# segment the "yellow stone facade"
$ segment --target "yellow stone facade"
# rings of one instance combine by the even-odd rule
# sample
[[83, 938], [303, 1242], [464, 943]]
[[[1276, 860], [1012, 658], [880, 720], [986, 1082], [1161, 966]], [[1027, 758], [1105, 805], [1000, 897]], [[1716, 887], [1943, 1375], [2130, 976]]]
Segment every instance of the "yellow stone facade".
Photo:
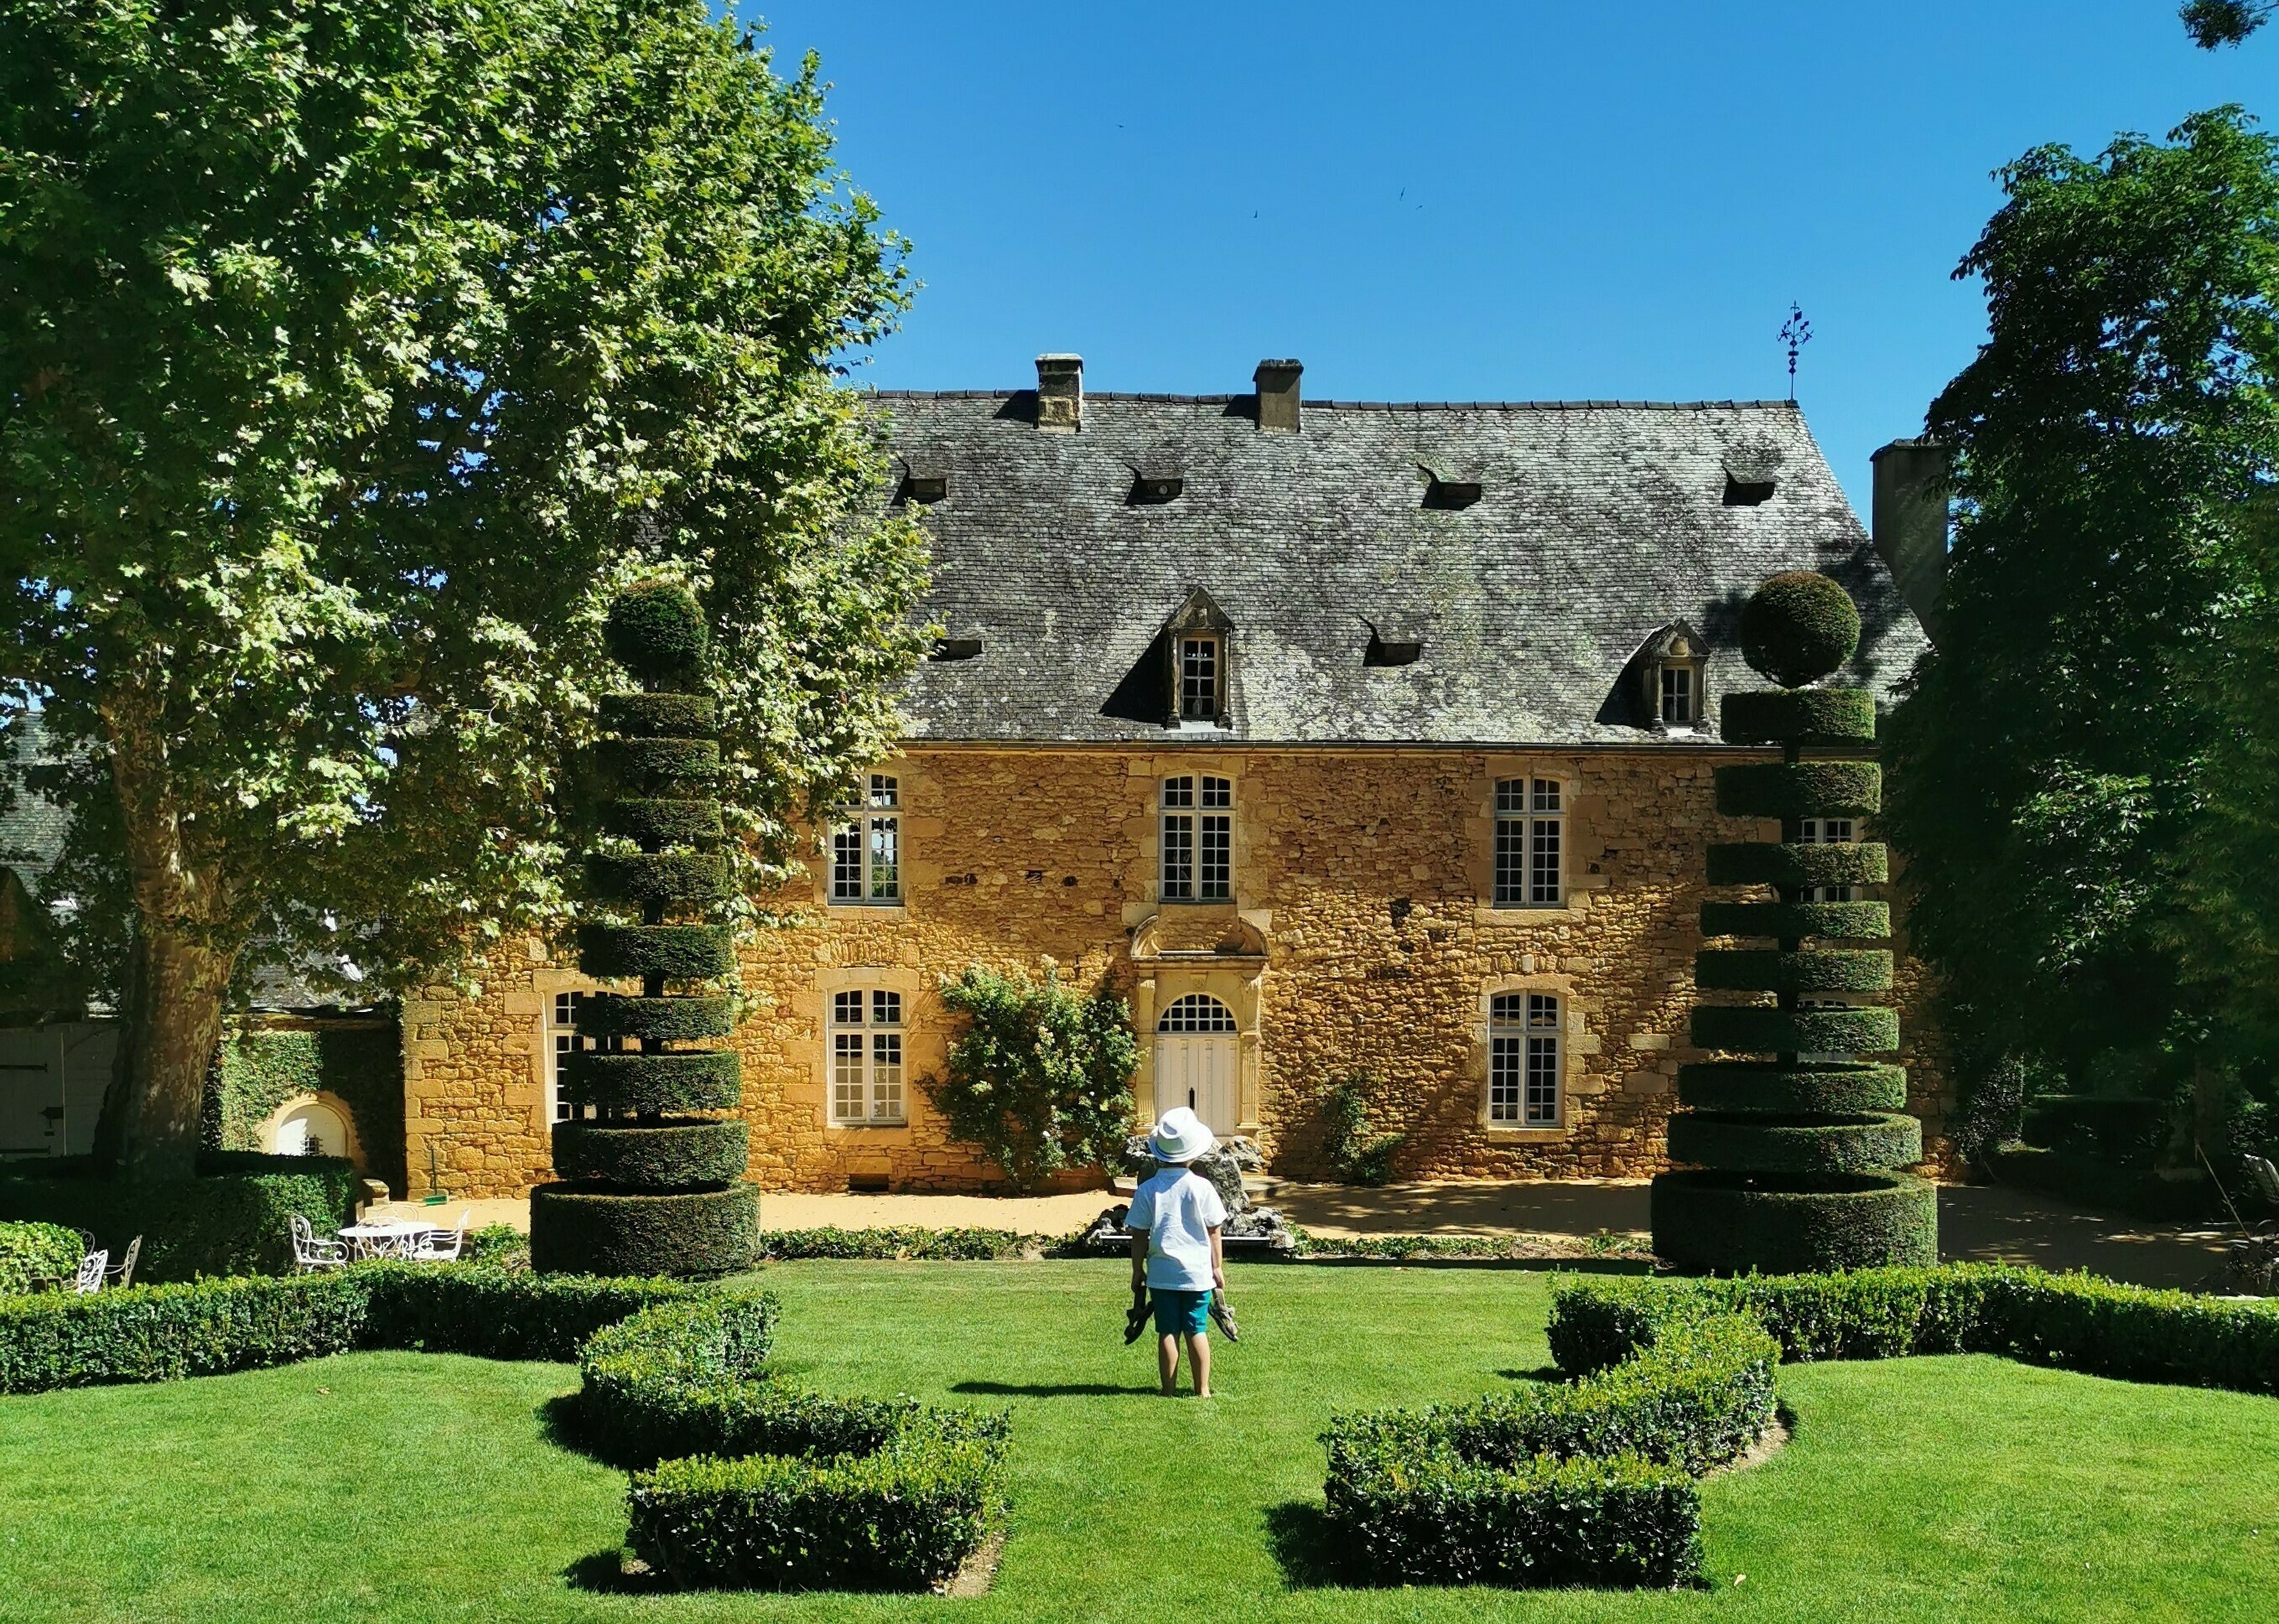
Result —
[[[1777, 827], [1714, 814], [1711, 771], [1734, 754], [1670, 742], [1630, 750], [1178, 748], [915, 746], [887, 768], [899, 780], [902, 900], [897, 906], [828, 906], [823, 869], [771, 904], [802, 918], [746, 944], [740, 967], [748, 1009], [737, 1032], [756, 1180], [769, 1189], [984, 1189], [993, 1171], [940, 1131], [917, 1080], [940, 1069], [954, 1029], [935, 989], [973, 962], [1034, 971], [1048, 958], [1081, 984], [1105, 977], [1131, 1001], [1144, 1056], [1136, 1090], [1143, 1117], [1155, 1107], [1152, 1035], [1159, 1013], [1184, 993], [1209, 992], [1234, 1014], [1239, 1117], [1283, 1175], [1321, 1176], [1323, 1091], [1350, 1077], [1370, 1080], [1374, 1127], [1408, 1135], [1394, 1164], [1401, 1178], [1637, 1176], [1658, 1171], [1685, 1035], [1707, 844], [1778, 836]], [[414, 1195], [435, 1182], [454, 1197], [514, 1196], [549, 1178], [546, 1014], [556, 994], [593, 985], [535, 942], [502, 961], [479, 996], [436, 988], [403, 1007], [407, 1161]], [[875, 988], [902, 995], [906, 1126], [831, 1125], [827, 1021], [833, 992]], [[1171, 774], [1219, 774], [1233, 783], [1232, 900], [1164, 904], [1156, 899], [1160, 782]], [[1560, 1120], [1524, 1128], [1488, 1122], [1489, 998], [1520, 990], [1559, 998]], [[1559, 907], [1490, 907], [1496, 781], [1553, 778], [1563, 785], [1565, 901]], [[1950, 1085], [1929, 1039], [1920, 974], [1903, 956], [1899, 993], [1913, 1094], [1935, 1162], [1943, 1161]]]

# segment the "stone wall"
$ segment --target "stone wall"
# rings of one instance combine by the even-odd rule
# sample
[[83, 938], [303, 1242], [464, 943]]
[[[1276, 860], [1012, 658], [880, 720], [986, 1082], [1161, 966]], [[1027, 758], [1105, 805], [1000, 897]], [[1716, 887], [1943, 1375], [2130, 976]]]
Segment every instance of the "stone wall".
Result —
[[[1229, 1006], [1239, 1027], [1240, 1116], [1285, 1175], [1322, 1176], [1321, 1094], [1348, 1077], [1368, 1081], [1375, 1127], [1408, 1135], [1395, 1162], [1400, 1177], [1644, 1176], [1656, 1171], [1684, 1039], [1707, 843], [1777, 836], [1777, 829], [1714, 815], [1711, 770], [1731, 753], [1667, 745], [1619, 753], [915, 748], [899, 762], [904, 903], [894, 907], [826, 907], [818, 873], [769, 904], [802, 917], [747, 945], [740, 967], [748, 1012], [738, 1032], [756, 1179], [769, 1188], [957, 1190], [986, 1186], [991, 1171], [941, 1134], [917, 1079], [939, 1069], [954, 1030], [935, 989], [972, 962], [1035, 970], [1047, 958], [1085, 984], [1104, 977], [1131, 1000], [1141, 1031], [1178, 995], [1207, 991]], [[430, 1142], [454, 1195], [516, 1194], [547, 1176], [541, 1011], [556, 991], [587, 984], [534, 944], [472, 998], [439, 988], [405, 1006], [407, 1149], [414, 1192], [423, 1190]], [[899, 991], [904, 1000], [907, 1126], [829, 1126], [825, 1021], [833, 992], [857, 987]], [[1234, 899], [1224, 904], [1159, 904], [1155, 898], [1159, 779], [1171, 772], [1222, 774], [1234, 781]], [[1489, 996], [1505, 991], [1549, 992], [1562, 999], [1562, 1118], [1554, 1128], [1491, 1125], [1485, 1119]], [[1558, 908], [1489, 908], [1495, 780], [1555, 777], [1566, 786], [1566, 904]], [[1922, 979], [1910, 965], [1900, 978], [1916, 1108], [1942, 1158], [1949, 1087], [1917, 1008]], [[1136, 1088], [1143, 1115], [1154, 1109], [1152, 1061], [1144, 1061]]]

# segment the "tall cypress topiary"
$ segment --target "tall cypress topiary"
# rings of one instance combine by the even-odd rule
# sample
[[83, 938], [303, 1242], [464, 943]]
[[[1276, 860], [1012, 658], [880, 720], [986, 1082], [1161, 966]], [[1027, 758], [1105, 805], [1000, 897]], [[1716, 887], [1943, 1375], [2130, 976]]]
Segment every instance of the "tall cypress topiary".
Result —
[[1937, 1213], [1933, 1187], [1902, 1170], [1922, 1160], [1921, 1124], [1906, 1112], [1906, 1072], [1898, 1065], [1858, 1058], [1898, 1049], [1897, 1012], [1882, 1006], [1802, 1007], [1805, 1000], [1891, 990], [1891, 952], [1857, 945], [1890, 937], [1887, 903], [1807, 899], [1815, 892], [1884, 883], [1888, 861], [1884, 845], [1806, 842], [1803, 821], [1866, 818], [1881, 808], [1881, 769], [1870, 761], [1802, 761], [1805, 747], [1868, 747], [1876, 735], [1873, 698], [1861, 689], [1805, 687], [1849, 660], [1861, 635], [1857, 608], [1838, 583], [1814, 572], [1772, 576], [1745, 605], [1740, 628], [1745, 658], [1782, 690], [1730, 694], [1723, 702], [1723, 734], [1729, 742], [1781, 745], [1783, 761], [1718, 768], [1715, 801], [1722, 816], [1780, 819], [1783, 842], [1711, 846], [1707, 877], [1711, 886], [1771, 887], [1776, 900], [1704, 901], [1700, 923], [1705, 938], [1770, 939], [1776, 946], [1704, 947], [1695, 958], [1698, 988], [1775, 994], [1775, 1006], [1695, 1005], [1692, 1041], [1704, 1050], [1764, 1057], [1684, 1065], [1668, 1142], [1672, 1161], [1694, 1166], [1657, 1176], [1651, 1195], [1655, 1252], [1682, 1269], [1783, 1272], [1937, 1261]]
[[578, 932], [580, 969], [597, 979], [639, 979], [640, 994], [596, 993], [583, 1000], [577, 1032], [599, 1043], [564, 1057], [558, 1086], [566, 1101], [597, 1107], [597, 1119], [559, 1122], [552, 1128], [555, 1167], [564, 1181], [533, 1191], [532, 1257], [535, 1268], [618, 1275], [726, 1274], [750, 1265], [757, 1235], [757, 1188], [747, 1181], [748, 1124], [702, 1114], [733, 1110], [740, 1101], [739, 1058], [730, 1050], [686, 1046], [726, 1036], [733, 1030], [733, 997], [702, 988], [734, 969], [733, 928], [718, 919], [734, 891], [719, 801], [710, 794], [720, 768], [714, 699], [695, 692], [708, 638], [701, 610], [687, 590], [666, 584], [630, 587], [613, 602], [605, 628], [610, 652], [642, 688], [604, 697], [598, 759], [610, 796], [602, 803], [601, 831], [639, 848], [589, 854], [587, 887], [597, 903], [640, 923], [588, 922]]

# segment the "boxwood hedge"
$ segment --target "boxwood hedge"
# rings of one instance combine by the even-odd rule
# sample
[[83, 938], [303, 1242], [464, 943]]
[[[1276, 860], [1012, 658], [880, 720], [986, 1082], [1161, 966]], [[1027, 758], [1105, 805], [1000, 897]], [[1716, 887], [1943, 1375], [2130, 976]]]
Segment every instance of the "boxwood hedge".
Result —
[[1679, 1067], [1678, 1096], [1684, 1107], [1707, 1111], [1756, 1110], [1778, 1114], [1836, 1115], [1904, 1110], [1907, 1100], [1906, 1071], [1901, 1067], [1883, 1062], [1846, 1061], [1803, 1062], [1792, 1066], [1741, 1061], [1692, 1062]]
[[717, 735], [717, 705], [711, 695], [688, 693], [627, 691], [604, 694], [600, 701], [599, 719], [603, 731], [628, 736], [709, 738]]
[[1849, 1055], [1891, 1052], [1899, 1047], [1897, 1011], [1884, 1006], [1801, 1010], [1755, 1006], [1695, 1006], [1689, 1023], [1692, 1039], [1697, 1047], [1741, 1053], [1777, 1054], [1805, 1053], [1833, 1053]]
[[732, 927], [700, 924], [590, 925], [580, 927], [578, 942], [581, 969], [588, 975], [602, 978], [657, 977], [667, 981], [705, 979], [729, 975], [735, 968]]
[[718, 1277], [750, 1268], [756, 1245], [759, 1203], [757, 1185], [740, 1181], [717, 1187], [643, 1191], [593, 1184], [562, 1183], [538, 1186], [532, 1191], [532, 1260], [533, 1268], [604, 1275], [669, 1267], [675, 1275]]
[[717, 852], [672, 852], [615, 854], [597, 854], [586, 858], [587, 881], [596, 893], [639, 908], [705, 908], [725, 902], [737, 893], [729, 858]]
[[1768, 949], [1703, 949], [1696, 955], [1696, 986], [1707, 989], [1755, 991], [1778, 993], [1873, 992], [1889, 991], [1893, 980], [1893, 955], [1888, 949], [1816, 949], [1803, 951]]
[[1871, 762], [1754, 762], [1720, 768], [1715, 774], [1715, 806], [1720, 815], [1793, 820], [1807, 817], [1862, 817], [1877, 813], [1881, 803], [1880, 767]]
[[690, 1041], [727, 1035], [733, 1030], [735, 1000], [729, 994], [648, 996], [593, 992], [582, 1001], [577, 1026], [581, 1036], [639, 1039], [650, 1044]]
[[721, 804], [712, 800], [625, 797], [605, 802], [601, 815], [603, 831], [638, 842], [651, 850], [671, 846], [702, 846], [718, 843], [725, 834]]
[[81, 1262], [83, 1250], [80, 1235], [73, 1229], [50, 1222], [0, 1222], [0, 1297], [31, 1291], [34, 1283], [71, 1280]]
[[734, 1050], [709, 1050], [657, 1053], [610, 1053], [578, 1050], [564, 1057], [560, 1084], [564, 1098], [573, 1103], [595, 1106], [610, 1111], [661, 1115], [733, 1108], [740, 1097], [740, 1069]]
[[640, 1191], [681, 1185], [724, 1184], [741, 1180], [748, 1164], [748, 1123], [742, 1119], [656, 1119], [631, 1122], [564, 1121], [552, 1129], [553, 1160], [557, 1171], [570, 1181], [595, 1180]]
[[1769, 885], [1784, 889], [1838, 885], [1881, 885], [1888, 880], [1888, 852], [1882, 844], [1738, 843], [1711, 845], [1707, 850], [1707, 879], [1712, 886]]
[[1819, 937], [1881, 938], [1891, 934], [1890, 908], [1884, 902], [1733, 902], [1711, 900], [1701, 903], [1699, 917], [1703, 935], [1793, 938]]
[[667, 796], [717, 782], [721, 766], [717, 739], [648, 736], [620, 737], [602, 740], [594, 747], [600, 767], [620, 793], [639, 796]]
[[1724, 696], [1720, 707], [1719, 731], [1725, 742], [1738, 744], [1842, 745], [1871, 742], [1876, 735], [1876, 715], [1873, 695], [1863, 689], [1819, 688], [1732, 693]]

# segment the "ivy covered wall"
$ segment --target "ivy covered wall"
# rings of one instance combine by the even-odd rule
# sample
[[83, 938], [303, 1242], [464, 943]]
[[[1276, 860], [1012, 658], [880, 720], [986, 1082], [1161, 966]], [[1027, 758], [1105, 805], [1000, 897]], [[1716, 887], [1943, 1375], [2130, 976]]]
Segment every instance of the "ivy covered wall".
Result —
[[206, 1145], [223, 1150], [258, 1150], [260, 1125], [285, 1101], [305, 1092], [334, 1095], [349, 1107], [370, 1176], [383, 1180], [399, 1198], [406, 1189], [400, 1027], [392, 1009], [364, 1018], [257, 1017], [226, 1032], [208, 1081], [203, 1122]]

